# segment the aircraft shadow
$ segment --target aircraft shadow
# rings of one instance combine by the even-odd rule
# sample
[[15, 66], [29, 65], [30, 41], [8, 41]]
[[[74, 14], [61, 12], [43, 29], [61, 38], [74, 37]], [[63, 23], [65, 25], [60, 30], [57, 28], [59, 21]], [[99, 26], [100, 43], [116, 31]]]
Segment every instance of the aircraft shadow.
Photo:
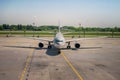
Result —
[[39, 50], [44, 49], [48, 49], [46, 48], [33, 47], [21, 46], [5, 46], [3, 47], [8, 47], [17, 48], [21, 48], [32, 49]]
[[5, 47], [18, 48], [22, 48], [31, 49], [40, 50], [45, 49], [46, 50], [46, 54], [50, 56], [55, 56], [59, 55], [58, 50], [58, 49], [54, 47], [51, 49], [45, 48], [33, 47], [21, 46], [2, 46]]
[[47, 49], [46, 54], [50, 56], [56, 56], [60, 54], [59, 52], [58, 54], [59, 49], [55, 48], [51, 48], [53, 49]]
[[[22, 48], [31, 49], [40, 50], [45, 49], [46, 50], [46, 54], [50, 56], [56, 56], [60, 54], [59, 52], [58, 54], [58, 50], [60, 50], [54, 47], [50, 48], [52, 49], [44, 48], [34, 47], [20, 46], [4, 46], [2, 47], [7, 47], [18, 48]], [[103, 47], [83, 47], [79, 48], [78, 49], [76, 48], [69, 48], [71, 49], [65, 48], [61, 48], [61, 50], [73, 50], [86, 49], [99, 49]]]
[[69, 48], [71, 49], [65, 48], [61, 48], [61, 50], [73, 50], [86, 49], [98, 49], [103, 47], [81, 47], [79, 48]]

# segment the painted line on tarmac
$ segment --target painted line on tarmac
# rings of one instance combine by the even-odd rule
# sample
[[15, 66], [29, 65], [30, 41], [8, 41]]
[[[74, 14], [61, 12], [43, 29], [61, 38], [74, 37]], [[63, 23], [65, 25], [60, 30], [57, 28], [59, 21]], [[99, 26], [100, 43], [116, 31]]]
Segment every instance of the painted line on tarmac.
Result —
[[33, 48], [30, 52], [30, 53], [27, 58], [26, 61], [26, 63], [21, 75], [19, 80], [23, 80], [28, 67], [32, 57], [34, 50]]
[[78, 77], [80, 80], [83, 80], [82, 76], [80, 74], [75, 68], [69, 60], [65, 55], [63, 52], [61, 54], [67, 63], [74, 72]]
[[[33, 49], [32, 49], [29, 54], [26, 60], [25, 66], [22, 72], [19, 80], [23, 80], [28, 67], [29, 67], [30, 64], [32, 59], [33, 54], [35, 50]], [[36, 41], [32, 42], [35, 43], [35, 42]]]

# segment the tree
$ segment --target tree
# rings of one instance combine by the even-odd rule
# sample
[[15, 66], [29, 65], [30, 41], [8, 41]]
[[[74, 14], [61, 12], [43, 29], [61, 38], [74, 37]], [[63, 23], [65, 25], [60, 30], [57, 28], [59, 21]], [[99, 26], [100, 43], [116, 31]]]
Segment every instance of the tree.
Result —
[[0, 26], [0, 30], [3, 30], [3, 26], [1, 24]]
[[10, 28], [11, 27], [7, 24], [3, 24], [3, 27], [5, 30], [9, 30]]

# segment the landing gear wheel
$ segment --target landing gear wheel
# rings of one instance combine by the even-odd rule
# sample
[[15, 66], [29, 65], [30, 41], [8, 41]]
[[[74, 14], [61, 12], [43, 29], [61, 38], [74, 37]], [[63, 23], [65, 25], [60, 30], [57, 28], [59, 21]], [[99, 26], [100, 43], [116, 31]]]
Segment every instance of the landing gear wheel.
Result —
[[50, 45], [49, 44], [48, 49], [51, 49], [53, 47]]
[[69, 41], [68, 44], [67, 48], [70, 49], [71, 48], [70, 43]]
[[62, 52], [59, 50], [58, 53], [59, 54]]
[[70, 47], [72, 46], [67, 46], [68, 49], [72, 48]]

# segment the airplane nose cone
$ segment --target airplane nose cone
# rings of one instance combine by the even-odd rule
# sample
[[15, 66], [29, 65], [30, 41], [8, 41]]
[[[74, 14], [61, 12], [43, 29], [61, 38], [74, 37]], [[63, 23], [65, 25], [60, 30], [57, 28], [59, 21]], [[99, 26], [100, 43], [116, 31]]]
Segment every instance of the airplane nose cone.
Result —
[[57, 45], [60, 45], [62, 43], [58, 42], [57, 41]]

